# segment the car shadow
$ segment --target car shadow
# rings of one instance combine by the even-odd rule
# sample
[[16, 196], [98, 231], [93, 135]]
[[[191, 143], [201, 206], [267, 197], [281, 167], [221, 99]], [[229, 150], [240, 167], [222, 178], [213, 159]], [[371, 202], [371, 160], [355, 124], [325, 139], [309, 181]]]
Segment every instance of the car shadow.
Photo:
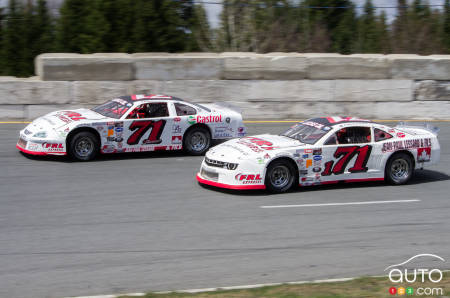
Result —
[[[92, 163], [109, 161], [118, 160], [139, 159], [158, 158], [172, 158], [188, 156], [183, 150], [175, 150], [171, 151], [156, 151], [138, 152], [126, 153], [104, 154], [100, 154], [94, 159], [87, 162]], [[80, 163], [80, 161], [76, 161], [65, 155], [66, 156], [47, 155], [43, 156], [37, 155], [31, 155], [21, 152], [19, 153], [28, 159], [38, 161], [47, 161], [69, 163]]]
[[[341, 189], [353, 189], [373, 187], [392, 186], [384, 181], [360, 182], [346, 182], [342, 181], [335, 184], [317, 185], [311, 186], [295, 187], [289, 191], [284, 193], [283, 194], [290, 193], [310, 192], [327, 191]], [[407, 185], [416, 185], [433, 182], [450, 180], [450, 176], [444, 173], [432, 170], [425, 169], [423, 170], [416, 170], [412, 178]], [[199, 184], [200, 186], [206, 189], [226, 194], [246, 196], [252, 196], [269, 195], [274, 196], [282, 194], [272, 193], [265, 190], [239, 190], [223, 189], [207, 185]]]
[[[139, 159], [154, 158], [171, 158], [191, 156], [183, 150], [160, 150], [158, 151], [132, 152], [124, 153], [103, 154], [99, 154], [92, 160], [87, 162], [91, 163], [108, 161], [115, 160]], [[48, 161], [69, 163], [76, 162], [81, 162], [72, 159], [66, 155], [62, 156], [54, 155], [33, 155], [27, 154], [21, 151], [18, 151], [21, 155], [31, 160], [40, 161]], [[217, 145], [226, 141], [227, 140], [213, 140], [211, 148]]]

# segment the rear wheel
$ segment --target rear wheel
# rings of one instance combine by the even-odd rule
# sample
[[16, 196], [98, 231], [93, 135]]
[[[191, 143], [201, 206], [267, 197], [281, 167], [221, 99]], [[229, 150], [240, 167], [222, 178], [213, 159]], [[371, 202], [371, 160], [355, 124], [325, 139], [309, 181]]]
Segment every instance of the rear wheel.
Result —
[[208, 129], [204, 127], [194, 127], [188, 131], [185, 135], [183, 139], [183, 147], [185, 151], [192, 155], [201, 155], [205, 153], [209, 149], [211, 142], [211, 135]]
[[91, 160], [98, 154], [99, 148], [99, 142], [96, 136], [90, 132], [82, 131], [83, 132], [76, 133], [71, 139], [69, 143], [69, 153], [72, 158], [79, 161], [87, 161]]
[[265, 180], [265, 184], [268, 190], [274, 193], [280, 193], [288, 191], [294, 185], [295, 175], [295, 170], [291, 163], [286, 161], [280, 160], [279, 161], [275, 161], [271, 163], [267, 169]]
[[397, 153], [390, 158], [387, 163], [385, 169], [385, 177], [388, 182], [392, 184], [397, 185], [406, 184], [411, 178], [413, 174], [414, 170], [414, 166], [413, 162], [411, 158], [408, 154], [402, 153]]

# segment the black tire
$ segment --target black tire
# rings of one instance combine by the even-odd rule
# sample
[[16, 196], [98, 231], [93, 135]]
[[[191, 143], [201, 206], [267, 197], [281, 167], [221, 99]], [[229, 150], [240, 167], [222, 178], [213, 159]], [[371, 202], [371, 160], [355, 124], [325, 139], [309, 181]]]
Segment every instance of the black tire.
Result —
[[265, 183], [266, 187], [270, 192], [275, 193], [279, 193], [286, 192], [294, 186], [295, 179], [297, 179], [296, 171], [294, 167], [290, 162], [283, 160], [276, 160], [271, 163], [267, 169], [265, 179]]
[[92, 133], [87, 131], [84, 131], [77, 133], [70, 139], [69, 146], [69, 153], [70, 157], [78, 161], [87, 161], [91, 160], [95, 158], [99, 151], [99, 146], [100, 146], [98, 138]]
[[414, 171], [414, 163], [412, 159], [408, 154], [404, 153], [397, 153], [390, 157], [390, 158], [386, 164], [385, 171], [385, 179], [388, 183], [396, 185], [400, 185], [405, 184], [412, 178]]
[[204, 127], [198, 126], [200, 127], [194, 127], [188, 130], [184, 136], [183, 141], [183, 149], [188, 153], [195, 156], [202, 155], [210, 148], [211, 144], [211, 135], [208, 129]]

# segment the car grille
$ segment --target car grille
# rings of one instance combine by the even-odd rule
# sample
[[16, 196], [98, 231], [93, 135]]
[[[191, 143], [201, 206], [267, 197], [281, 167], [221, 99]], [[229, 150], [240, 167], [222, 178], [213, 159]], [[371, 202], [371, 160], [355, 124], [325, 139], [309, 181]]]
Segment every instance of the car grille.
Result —
[[18, 145], [23, 148], [25, 149], [27, 145], [27, 141], [21, 138], [19, 138]]
[[209, 159], [205, 157], [205, 163], [210, 166], [213, 167], [217, 167], [222, 168], [226, 167], [227, 163], [215, 160]]
[[201, 172], [201, 176], [209, 180], [218, 181], [218, 175], [220, 174], [212, 172], [211, 172], [202, 168]]

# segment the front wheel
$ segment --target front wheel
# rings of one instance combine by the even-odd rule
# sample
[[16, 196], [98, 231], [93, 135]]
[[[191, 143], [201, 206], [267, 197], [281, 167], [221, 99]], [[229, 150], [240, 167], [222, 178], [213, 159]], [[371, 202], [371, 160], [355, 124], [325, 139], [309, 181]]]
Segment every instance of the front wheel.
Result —
[[95, 135], [90, 132], [82, 131], [83, 132], [76, 133], [71, 139], [69, 143], [69, 153], [72, 158], [78, 161], [88, 161], [93, 159], [97, 154], [99, 150], [99, 142]]
[[389, 159], [386, 165], [385, 170], [385, 177], [388, 182], [392, 184], [397, 185], [406, 184], [411, 178], [413, 174], [414, 169], [414, 165], [412, 160], [410, 156], [404, 153], [397, 153]]
[[295, 170], [293, 166], [288, 162], [280, 160], [281, 161], [275, 161], [271, 163], [267, 169], [265, 180], [265, 184], [268, 190], [274, 193], [280, 193], [288, 191], [293, 186], [295, 178]]
[[183, 147], [185, 151], [192, 155], [202, 155], [209, 149], [211, 142], [211, 135], [208, 129], [203, 127], [194, 127], [187, 132], [184, 137], [183, 142]]

